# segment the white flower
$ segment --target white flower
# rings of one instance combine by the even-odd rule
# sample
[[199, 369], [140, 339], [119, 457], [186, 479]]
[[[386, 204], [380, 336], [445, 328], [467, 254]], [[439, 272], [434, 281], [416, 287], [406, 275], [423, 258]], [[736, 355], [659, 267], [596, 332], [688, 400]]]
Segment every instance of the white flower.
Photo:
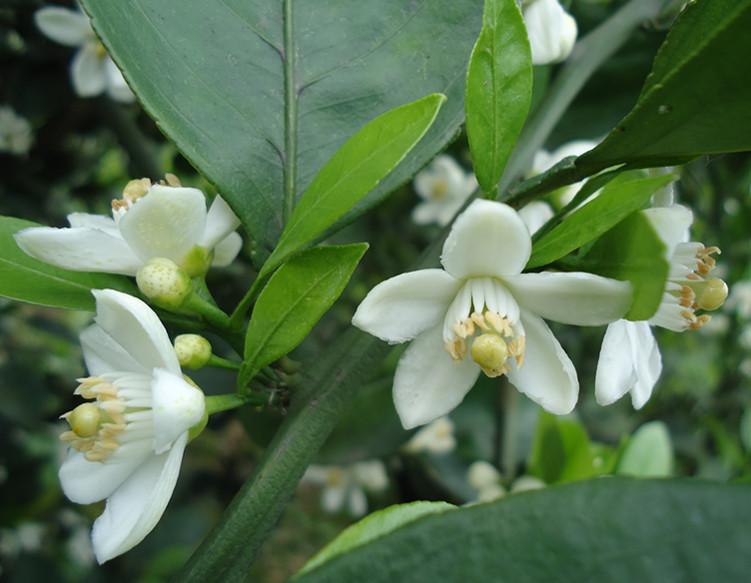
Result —
[[441, 454], [450, 452], [454, 450], [456, 446], [456, 440], [454, 434], [454, 425], [448, 416], [444, 416], [434, 421], [415, 433], [409, 441], [404, 445], [404, 450], [411, 453], [417, 453], [425, 451], [435, 454]]
[[71, 78], [76, 93], [82, 97], [93, 97], [105, 92], [113, 99], [122, 102], [133, 102], [134, 96], [119, 70], [95, 35], [88, 18], [80, 11], [59, 7], [45, 7], [35, 12], [35, 21], [39, 29], [50, 39], [60, 44], [79, 48], [74, 57], [71, 66]]
[[321, 502], [322, 507], [326, 512], [335, 513], [345, 508], [352, 517], [359, 517], [366, 513], [368, 509], [366, 492], [376, 493], [384, 490], [388, 484], [388, 479], [385, 468], [382, 462], [375, 460], [355, 463], [348, 467], [311, 465], [307, 470], [302, 480], [312, 484], [323, 486], [323, 492]]
[[532, 0], [526, 3], [523, 13], [531, 48], [533, 65], [543, 65], [561, 62], [568, 58], [575, 44], [578, 30], [575, 19], [565, 11], [557, 0]]
[[226, 266], [235, 258], [241, 247], [241, 238], [234, 230], [240, 225], [238, 219], [221, 197], [217, 196], [207, 212], [204, 194], [199, 189], [159, 184], [151, 185], [147, 178], [130, 182], [123, 193], [123, 198], [113, 201], [113, 217], [80, 213], [68, 214], [69, 228], [34, 227], [22, 230], [15, 237], [18, 244], [27, 254], [52, 265], [77, 271], [118, 273], [132, 276], [151, 259], [160, 258], [169, 259], [192, 276], [203, 274], [210, 264], [217, 266]]
[[477, 493], [475, 501], [480, 502], [488, 502], [503, 497], [506, 493], [505, 489], [502, 485], [502, 479], [501, 475], [496, 468], [486, 461], [476, 461], [471, 464], [468, 470], [467, 476], [467, 480], [469, 484]]
[[[564, 144], [551, 152], [544, 150], [539, 150], [535, 155], [532, 166], [531, 173], [533, 175], [542, 173], [549, 169], [567, 157], [572, 156], [579, 156], [592, 149], [599, 143], [591, 140], [575, 140]], [[584, 182], [583, 181], [562, 187], [559, 191], [558, 204], [564, 206], [570, 202], [581, 187]]]
[[532, 236], [546, 223], [554, 216], [553, 210], [549, 204], [543, 201], [534, 201], [527, 204], [517, 212], [527, 227]]
[[696, 310], [713, 310], [719, 308], [727, 295], [727, 287], [722, 280], [708, 277], [715, 266], [714, 254], [719, 253], [719, 249], [688, 241], [688, 232], [693, 219], [691, 211], [679, 204], [666, 207], [654, 207], [644, 211], [666, 246], [670, 269], [662, 301], [655, 315], [647, 321], [635, 321], [621, 320], [609, 325], [604, 336], [596, 373], [595, 393], [598, 404], [608, 405], [621, 398], [626, 392], [630, 392], [634, 408], [639, 409], [647, 402], [661, 373], [662, 363], [660, 351], [650, 327], [657, 326], [676, 332], [700, 328], [711, 319], [708, 315], [696, 315]]
[[413, 341], [400, 359], [395, 375], [393, 393], [396, 408], [405, 429], [425, 424], [455, 409], [472, 387], [481, 371], [491, 377], [507, 374], [510, 381], [522, 392], [551, 412], [564, 415], [572, 410], [578, 397], [578, 379], [573, 365], [541, 317], [575, 325], [600, 325], [621, 318], [631, 304], [631, 284], [586, 273], [521, 273], [531, 254], [531, 240], [529, 231], [517, 213], [505, 204], [477, 199], [457, 218], [444, 245], [441, 261], [444, 269], [428, 269], [399, 275], [376, 286], [359, 306], [353, 320], [354, 325], [390, 343]]
[[511, 494], [545, 488], [546, 486], [545, 482], [533, 476], [527, 475], [522, 475], [513, 482], [511, 489]]
[[728, 298], [727, 305], [728, 308], [736, 311], [742, 318], [746, 319], [751, 318], [751, 281], [741, 281], [734, 284], [731, 289], [730, 297]]
[[99, 564], [125, 552], [140, 542], [154, 527], [163, 513], [174, 490], [190, 428], [200, 422], [206, 409], [203, 393], [184, 379], [167, 333], [155, 313], [141, 300], [113, 290], [94, 290], [97, 306], [96, 323], [82, 333], [81, 340], [84, 357], [90, 376], [81, 380], [75, 393], [89, 400], [63, 416], [72, 428], [60, 436], [71, 448], [58, 474], [64, 493], [72, 502], [89, 504], [106, 499], [105, 510], [94, 523], [91, 540]]
[[22, 155], [27, 154], [33, 142], [33, 134], [30, 122], [16, 113], [9, 107], [3, 105], [0, 109], [0, 152], [5, 152]]
[[413, 220], [418, 224], [425, 224], [436, 223], [442, 226], [447, 225], [469, 197], [479, 187], [474, 175], [463, 170], [454, 159], [447, 155], [438, 155], [429, 166], [419, 172], [414, 178], [414, 188], [418, 194], [424, 201], [415, 208], [412, 215]]

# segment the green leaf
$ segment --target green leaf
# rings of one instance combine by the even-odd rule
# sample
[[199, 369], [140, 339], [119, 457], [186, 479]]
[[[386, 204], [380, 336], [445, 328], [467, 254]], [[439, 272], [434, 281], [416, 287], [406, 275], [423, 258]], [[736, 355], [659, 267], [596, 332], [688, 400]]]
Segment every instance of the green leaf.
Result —
[[419, 501], [405, 504], [394, 505], [373, 513], [365, 518], [347, 528], [308, 561], [296, 575], [295, 579], [333, 559], [384, 536], [401, 527], [427, 515], [445, 512], [457, 508], [453, 505], [445, 502]]
[[688, 480], [642, 480], [610, 478], [576, 483], [508, 496], [492, 503], [475, 505], [424, 517], [333, 559], [297, 579], [297, 583], [360, 581], [366, 573], [368, 583], [390, 583], [407, 580], [411, 583], [507, 581], [511, 582], [638, 581], [709, 581], [740, 582], [748, 580], [747, 558], [751, 552], [751, 541], [747, 526], [751, 516], [751, 485], [730, 485]]
[[660, 304], [669, 272], [669, 264], [665, 257], [666, 247], [644, 214], [636, 211], [597, 240], [582, 258], [577, 258], [565, 263], [568, 267], [630, 282], [633, 287], [633, 299], [631, 307], [625, 318], [636, 321], [646, 320], [653, 316]]
[[509, 156], [522, 128], [531, 104], [533, 75], [530, 48], [525, 25], [516, 0], [485, 0], [483, 26], [470, 58], [465, 95], [466, 128], [475, 174], [483, 190], [488, 193], [495, 192]]
[[639, 477], [667, 477], [671, 475], [673, 470], [673, 449], [669, 433], [665, 424], [659, 421], [654, 421], [642, 425], [629, 439], [618, 462], [616, 474], [629, 475]]
[[34, 259], [22, 251], [15, 242], [13, 234], [25, 228], [42, 226], [29, 221], [8, 217], [0, 217], [0, 296], [16, 300], [53, 307], [89, 311], [95, 311], [95, 302], [90, 290], [110, 288], [134, 295], [139, 295], [137, 288], [131, 280], [123, 276], [94, 273], [75, 272], [58, 268]]
[[470, 51], [480, 29], [480, 16], [475, 0], [434, 0], [427, 2], [380, 0], [376, 3], [346, 2], [296, 2], [292, 0], [204, 0], [187, 3], [177, 0], [83, 0], [83, 5], [102, 39], [144, 107], [188, 159], [206, 176], [230, 204], [258, 245], [260, 258], [268, 256], [284, 225], [284, 209], [304, 192], [323, 165], [349, 137], [375, 116], [435, 91], [446, 94], [450, 99], [428, 135], [384, 182], [368, 195], [350, 216], [355, 216], [372, 207], [434, 157], [459, 130], [463, 122], [463, 82]]
[[244, 385], [263, 367], [283, 356], [296, 347], [341, 294], [368, 246], [365, 242], [347, 245], [318, 247], [307, 250], [283, 265], [270, 279], [259, 296], [254, 308], [246, 334], [243, 366], [238, 377], [238, 383]]
[[635, 171], [620, 175], [605, 186], [593, 200], [576, 210], [550, 232], [535, 243], [532, 255], [528, 264], [528, 269], [548, 264], [566, 255], [602, 235], [630, 214], [644, 207], [655, 192], [669, 184], [677, 178], [673, 175], [664, 175], [645, 177], [641, 172]]

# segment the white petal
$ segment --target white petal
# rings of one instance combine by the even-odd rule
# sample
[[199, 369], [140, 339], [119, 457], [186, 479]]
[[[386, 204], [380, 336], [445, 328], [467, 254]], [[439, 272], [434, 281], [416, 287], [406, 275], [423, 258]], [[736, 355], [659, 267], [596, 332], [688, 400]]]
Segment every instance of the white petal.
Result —
[[173, 346], [162, 323], [149, 306], [139, 299], [124, 293], [113, 290], [93, 290], [97, 308], [96, 323], [145, 369], [162, 368], [180, 376], [181, 370]]
[[674, 205], [667, 207], [654, 207], [643, 211], [658, 235], [667, 247], [667, 257], [670, 257], [678, 244], [689, 240], [689, 229], [693, 221], [693, 214], [689, 209], [681, 205]]
[[194, 188], [171, 187], [160, 185], [153, 185], [146, 196], [137, 201], [120, 220], [119, 227], [124, 238], [139, 257], [144, 261], [157, 257], [166, 258], [179, 264], [187, 253], [201, 241], [206, 223], [206, 210], [204, 194], [199, 190]]
[[39, 260], [59, 267], [76, 271], [104, 272], [128, 275], [134, 275], [142, 264], [123, 240], [98, 229], [84, 228], [67, 228], [33, 227], [16, 232], [15, 239], [21, 249], [31, 256]]
[[71, 228], [88, 228], [101, 230], [117, 238], [122, 239], [116, 224], [111, 217], [103, 215], [76, 212], [67, 215], [67, 219]]
[[420, 334], [409, 346], [398, 363], [394, 380], [393, 393], [395, 406], [403, 426], [408, 429], [428, 423], [448, 413], [460, 404], [467, 392], [471, 389], [480, 373], [480, 369], [469, 357], [460, 362], [455, 362], [445, 350], [440, 326]]
[[379, 492], [385, 489], [388, 485], [388, 478], [384, 464], [378, 460], [370, 460], [353, 464], [351, 470], [352, 475], [355, 482], [361, 485], [367, 490], [371, 492]]
[[641, 409], [649, 399], [662, 371], [662, 361], [659, 348], [648, 322], [631, 322], [630, 330], [635, 363], [636, 381], [631, 391], [632, 406], [636, 409]]
[[541, 201], [534, 201], [521, 208], [518, 212], [531, 234], [535, 233], [549, 220], [554, 216], [551, 206], [545, 202]]
[[240, 235], [236, 232], [232, 232], [224, 239], [217, 244], [214, 248], [214, 255], [212, 261], [212, 266], [219, 267], [225, 267], [231, 264], [237, 256], [242, 248], [243, 243]]
[[154, 528], [161, 517], [172, 495], [178, 476], [184, 450], [188, 437], [186, 432], [180, 437], [172, 448], [166, 453], [151, 457], [134, 472], [108, 499], [104, 512], [94, 523], [92, 534], [92, 540], [97, 561], [101, 564], [129, 550], [141, 541]]
[[504, 279], [505, 283], [519, 304], [524, 308], [546, 319], [567, 324], [580, 325], [602, 325], [618, 320], [629, 310], [632, 297], [631, 284], [625, 282], [581, 272], [544, 272], [540, 273], [526, 273]]
[[558, 415], [568, 414], [572, 411], [578, 398], [579, 384], [575, 368], [556, 338], [542, 319], [523, 310], [520, 317], [526, 333], [526, 347], [523, 365], [518, 368], [512, 363], [512, 369], [508, 374], [509, 381], [518, 389], [549, 412]]
[[76, 10], [72, 10], [60, 7], [45, 7], [36, 11], [34, 15], [35, 23], [45, 36], [58, 43], [68, 46], [80, 46], [93, 36], [93, 32], [86, 16]]
[[636, 380], [636, 372], [629, 328], [636, 323], [625, 320], [620, 320], [609, 325], [603, 339], [597, 366], [595, 385], [595, 396], [598, 403], [604, 406], [614, 403], [633, 387]]
[[455, 221], [443, 247], [441, 261], [445, 269], [456, 278], [463, 278], [475, 276], [500, 276], [519, 274], [528, 261], [531, 251], [531, 240], [528, 230], [521, 218], [511, 207], [502, 203], [485, 200], [475, 200]]
[[155, 369], [153, 373], [152, 388], [152, 407], [154, 423], [154, 449], [157, 454], [164, 452], [181, 435], [199, 422], [203, 416], [205, 409], [205, 401], [203, 393], [197, 388], [188, 383], [180, 376], [163, 369]]
[[135, 97], [118, 67], [110, 57], [105, 58], [105, 65], [107, 76], [107, 91], [109, 96], [115, 100], [124, 103], [130, 103], [134, 101]]
[[227, 237], [237, 229], [240, 225], [240, 221], [229, 206], [222, 197], [217, 195], [214, 199], [209, 209], [206, 220], [204, 234], [199, 244], [208, 249], [213, 249], [216, 245]]
[[119, 344], [106, 332], [99, 325], [94, 324], [81, 333], [80, 338], [83, 354], [87, 369], [91, 376], [98, 376], [112, 372], [132, 372], [142, 374], [149, 374], [149, 371], [140, 364]]
[[90, 504], [104, 499], [112, 494], [153, 452], [151, 445], [147, 440], [143, 440], [122, 445], [104, 462], [91, 462], [85, 459], [84, 454], [71, 449], [67, 458], [63, 463], [59, 471], [59, 477], [64, 494], [73, 502], [80, 504]]
[[436, 223], [443, 226], [449, 222], [442, 222], [441, 216], [444, 206], [442, 203], [428, 200], [417, 205], [412, 212], [412, 220], [419, 225], [424, 225]]
[[356, 487], [350, 488], [348, 506], [349, 514], [353, 517], [359, 517], [365, 515], [367, 511], [367, 499], [363, 489]]
[[343, 507], [347, 490], [345, 486], [326, 486], [323, 491], [321, 501], [322, 508], [329, 513], [336, 513]]
[[440, 269], [427, 269], [402, 274], [384, 281], [371, 290], [358, 307], [352, 321], [355, 326], [390, 343], [400, 343], [411, 339], [442, 322], [450, 303], [462, 284]]
[[577, 35], [577, 27], [576, 22], [562, 7], [557, 0], [535, 0], [524, 12], [524, 18], [530, 42], [532, 55], [532, 64], [541, 65], [559, 62], [565, 60], [571, 52], [575, 43]]
[[71, 72], [74, 88], [77, 94], [82, 97], [92, 97], [101, 94], [106, 88], [108, 81], [107, 69], [105, 60], [98, 53], [97, 46], [89, 43], [83, 46], [75, 55], [71, 66]]

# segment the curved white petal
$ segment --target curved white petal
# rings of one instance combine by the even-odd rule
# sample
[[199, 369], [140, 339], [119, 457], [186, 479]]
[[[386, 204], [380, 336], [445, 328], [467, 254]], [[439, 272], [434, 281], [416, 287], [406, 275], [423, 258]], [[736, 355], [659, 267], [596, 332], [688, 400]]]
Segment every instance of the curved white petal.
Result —
[[236, 232], [232, 232], [224, 239], [217, 244], [214, 248], [214, 253], [212, 261], [212, 266], [219, 267], [225, 267], [231, 264], [237, 256], [242, 248], [243, 243], [240, 235]]
[[335, 486], [326, 486], [322, 492], [321, 505], [324, 510], [329, 513], [335, 513], [342, 509], [344, 505], [347, 493], [347, 489], [345, 485], [339, 485]]
[[111, 58], [107, 57], [105, 60], [105, 65], [107, 77], [107, 92], [110, 97], [115, 100], [124, 103], [130, 103], [134, 101], [135, 97], [122, 74], [120, 70]]
[[154, 449], [157, 454], [165, 452], [177, 438], [199, 422], [203, 416], [205, 409], [205, 401], [203, 393], [197, 388], [186, 381], [181, 376], [163, 369], [154, 369], [152, 380], [152, 406], [154, 429]]
[[578, 398], [579, 385], [576, 371], [571, 361], [551, 331], [542, 319], [523, 310], [520, 317], [526, 334], [526, 346], [523, 365], [517, 368], [512, 362], [512, 369], [508, 374], [509, 381], [518, 389], [549, 412], [558, 415], [568, 414], [573, 410]]
[[72, 82], [75, 90], [78, 95], [82, 97], [92, 97], [101, 94], [106, 88], [108, 81], [108, 75], [105, 61], [98, 53], [97, 47], [92, 44], [86, 44], [77, 52], [73, 59], [71, 67]]
[[419, 225], [426, 225], [434, 223], [442, 225], [448, 224], [448, 221], [443, 224], [441, 217], [444, 207], [443, 203], [428, 200], [418, 204], [412, 211], [412, 220]]
[[359, 517], [365, 515], [367, 512], [367, 498], [362, 488], [354, 487], [349, 490], [348, 505], [348, 510], [351, 517]]
[[67, 458], [63, 463], [59, 471], [59, 477], [64, 494], [73, 502], [80, 504], [90, 504], [104, 499], [109, 496], [148, 458], [153, 455], [152, 444], [147, 440], [142, 440], [121, 445], [105, 462], [91, 462], [85, 459], [84, 454], [71, 449]]
[[214, 199], [208, 211], [203, 235], [200, 242], [202, 246], [208, 249], [212, 249], [223, 240], [236, 230], [240, 225], [240, 221], [233, 211], [221, 196], [217, 195]]
[[98, 325], [145, 369], [162, 368], [180, 376], [181, 371], [176, 354], [165, 329], [158, 317], [143, 301], [127, 294], [113, 290], [92, 290], [95, 297], [97, 310], [95, 320]]
[[206, 207], [203, 193], [199, 189], [153, 185], [145, 196], [136, 202], [119, 221], [119, 227], [123, 237], [143, 262], [156, 257], [167, 258], [179, 264], [188, 252], [201, 241], [206, 223]]
[[97, 561], [101, 564], [129, 550], [141, 541], [154, 527], [161, 517], [172, 495], [178, 476], [184, 450], [188, 437], [184, 432], [169, 451], [157, 456], [152, 456], [135, 471], [108, 499], [104, 512], [94, 523], [92, 534], [92, 540]]
[[20, 248], [29, 255], [39, 260], [59, 267], [76, 271], [103, 272], [127, 275], [135, 275], [142, 262], [135, 256], [123, 240], [99, 229], [85, 228], [67, 228], [33, 227], [17, 232], [14, 237]]
[[112, 372], [132, 372], [142, 374], [147, 374], [151, 372], [140, 364], [116, 341], [98, 325], [94, 324], [81, 333], [80, 338], [86, 368], [91, 376], [98, 376]]
[[548, 203], [541, 201], [534, 201], [527, 204], [518, 211], [519, 216], [521, 217], [531, 234], [535, 233], [549, 220], [554, 216], [553, 210]]
[[633, 387], [636, 380], [636, 372], [629, 328], [634, 322], [620, 320], [609, 324], [603, 339], [597, 366], [595, 384], [595, 396], [598, 403], [604, 406], [611, 404], [619, 399]]
[[641, 409], [649, 399], [662, 371], [662, 360], [659, 348], [648, 322], [629, 322], [634, 358], [636, 381], [631, 391], [632, 406], [636, 409]]
[[114, 220], [110, 216], [78, 212], [67, 214], [67, 219], [71, 228], [88, 228], [101, 230], [117, 238], [122, 239], [118, 228]]
[[462, 284], [441, 269], [427, 269], [402, 274], [389, 279], [374, 287], [360, 304], [352, 320], [353, 325], [385, 341], [392, 343], [400, 343], [411, 339], [442, 322], [448, 307]]
[[58, 43], [68, 46], [81, 46], [89, 39], [93, 37], [93, 32], [86, 16], [77, 10], [72, 10], [60, 7], [45, 7], [36, 11], [34, 15], [35, 23], [45, 36]]
[[602, 325], [618, 320], [630, 309], [632, 294], [630, 283], [581, 272], [543, 272], [541, 273], [527, 273], [503, 279], [507, 286], [521, 307], [546, 319], [567, 324], [580, 325]]
[[689, 240], [689, 230], [693, 220], [693, 215], [691, 210], [681, 205], [674, 205], [666, 207], [654, 207], [642, 211], [646, 216], [662, 241], [667, 245], [667, 257], [670, 257], [678, 244]]
[[440, 325], [420, 334], [409, 346], [398, 363], [394, 380], [393, 393], [395, 406], [403, 426], [408, 429], [428, 423], [446, 414], [460, 404], [467, 392], [471, 389], [480, 373], [480, 369], [469, 357], [456, 363], [445, 350]]
[[528, 261], [531, 251], [531, 239], [526, 226], [517, 213], [510, 207], [502, 203], [485, 200], [475, 200], [456, 220], [444, 244], [441, 261], [447, 272], [459, 279], [476, 276], [500, 276], [519, 274]]
[[554, 63], [565, 60], [571, 52], [575, 43], [578, 31], [576, 21], [563, 8], [557, 0], [535, 0], [524, 12], [524, 18], [528, 33], [532, 56], [532, 64], [537, 65], [542, 65]]

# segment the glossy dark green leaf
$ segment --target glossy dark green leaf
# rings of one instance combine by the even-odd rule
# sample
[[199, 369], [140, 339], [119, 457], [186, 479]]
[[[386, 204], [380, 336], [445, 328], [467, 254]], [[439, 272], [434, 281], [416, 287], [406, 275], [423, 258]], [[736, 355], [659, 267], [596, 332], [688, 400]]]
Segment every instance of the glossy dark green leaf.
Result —
[[284, 226], [284, 210], [306, 190], [323, 165], [349, 137], [377, 115], [436, 91], [448, 95], [449, 101], [424, 141], [359, 205], [352, 215], [365, 211], [410, 177], [454, 137], [463, 122], [463, 85], [469, 53], [480, 29], [481, 14], [474, 0], [436, 0], [429, 2], [382, 0], [375, 2], [302, 2], [290, 0], [204, 0], [186, 3], [180, 0], [83, 0], [83, 4], [102, 39], [147, 111], [193, 164], [214, 183], [258, 243], [261, 257], [270, 251]]
[[471, 56], [468, 69], [465, 100], [466, 118], [466, 128], [475, 174], [483, 190], [488, 193], [494, 193], [512, 149], [525, 121], [531, 103], [533, 78], [530, 48], [526, 29], [516, 0], [485, 0], [483, 26]]
[[95, 305], [91, 290], [108, 288], [138, 295], [138, 291], [133, 281], [123, 276], [106, 274], [77, 272], [61, 269], [39, 261], [29, 256], [20, 249], [13, 238], [13, 234], [24, 228], [41, 226], [33, 222], [9, 217], [0, 217], [0, 296], [31, 303], [60, 308], [94, 311]]
[[603, 234], [630, 214], [644, 207], [655, 192], [671, 183], [676, 177], [672, 175], [646, 176], [638, 172], [624, 173], [607, 184], [595, 198], [572, 213], [550, 232], [535, 243], [528, 267], [533, 268], [548, 264], [579, 248]]
[[269, 280], [257, 299], [246, 334], [243, 366], [237, 382], [244, 385], [263, 367], [285, 355], [297, 346], [342, 293], [354, 270], [368, 247], [364, 242], [350, 245], [316, 247], [303, 252], [282, 266]]
[[751, 552], [751, 537], [746, 526], [751, 518], [751, 484], [728, 485], [690, 480], [640, 480], [620, 478], [603, 478], [508, 496], [496, 502], [471, 506], [422, 517], [384, 536], [330, 560], [297, 579], [297, 583], [359, 581], [366, 572], [368, 583], [391, 583], [404, 580], [413, 583], [507, 581], [518, 583], [593, 581], [623, 582], [644, 581], [719, 581], [734, 583], [748, 580], [747, 558]]

